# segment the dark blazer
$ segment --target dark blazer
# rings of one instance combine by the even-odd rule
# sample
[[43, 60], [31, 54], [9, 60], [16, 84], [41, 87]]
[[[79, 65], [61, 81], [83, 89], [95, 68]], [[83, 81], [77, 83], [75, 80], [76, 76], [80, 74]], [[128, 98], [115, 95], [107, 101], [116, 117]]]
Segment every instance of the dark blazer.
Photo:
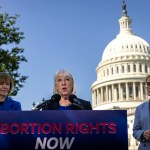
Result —
[[[81, 102], [82, 109], [80, 106], [72, 104], [71, 110], [92, 110], [92, 107], [90, 102], [88, 101], [79, 99], [80, 104]], [[53, 102], [51, 103], [50, 103], [45, 107], [41, 110], [59, 110], [59, 102]]]
[[150, 101], [148, 101], [141, 104], [142, 105], [137, 106], [135, 113], [135, 116], [133, 128], [133, 135], [136, 140], [140, 141], [139, 149], [137, 150], [150, 150], [150, 141], [145, 141], [141, 139], [141, 136], [145, 129], [146, 130], [150, 130]]
[[0, 111], [10, 111], [19, 110], [20, 111], [21, 110], [21, 106], [20, 102], [18, 102], [14, 100], [10, 99], [12, 98], [7, 96], [2, 106], [0, 106]]

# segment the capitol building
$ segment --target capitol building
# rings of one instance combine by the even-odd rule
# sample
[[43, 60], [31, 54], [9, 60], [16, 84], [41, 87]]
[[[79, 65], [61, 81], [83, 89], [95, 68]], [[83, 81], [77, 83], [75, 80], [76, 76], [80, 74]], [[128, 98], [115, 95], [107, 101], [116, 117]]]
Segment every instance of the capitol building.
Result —
[[91, 85], [92, 95], [92, 104], [93, 110], [127, 110], [128, 130], [128, 144], [129, 150], [137, 150], [139, 142], [135, 140], [132, 135], [132, 130], [134, 121], [134, 117], [135, 109], [138, 105], [148, 100], [148, 95], [147, 97], [145, 86], [144, 88], [145, 81], [145, 77], [150, 74], [150, 45], [142, 38], [133, 33], [131, 26], [132, 21], [127, 12], [125, 2], [123, 2], [122, 11], [122, 16], [119, 20], [120, 30], [118, 35], [116, 35], [116, 38], [111, 41], [106, 47], [103, 52], [102, 59], [99, 63], [96, 69], [97, 78], [95, 82]]

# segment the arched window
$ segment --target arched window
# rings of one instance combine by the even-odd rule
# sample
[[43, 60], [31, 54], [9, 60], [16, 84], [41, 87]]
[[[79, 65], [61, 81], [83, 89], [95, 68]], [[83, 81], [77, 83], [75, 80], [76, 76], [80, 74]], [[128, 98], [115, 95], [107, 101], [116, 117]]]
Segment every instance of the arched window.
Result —
[[130, 65], [128, 63], [127, 68], [127, 72], [130, 72]]
[[139, 71], [142, 72], [142, 66], [143, 65], [139, 64]]
[[112, 74], [113, 76], [113, 66], [111, 69]]
[[116, 70], [117, 75], [119, 72], [119, 67], [117, 65]]
[[136, 72], [136, 65], [134, 63], [133, 68], [134, 72]]
[[147, 65], [145, 65], [145, 72], [147, 73], [148, 72]]
[[122, 73], [124, 73], [124, 65], [122, 65]]

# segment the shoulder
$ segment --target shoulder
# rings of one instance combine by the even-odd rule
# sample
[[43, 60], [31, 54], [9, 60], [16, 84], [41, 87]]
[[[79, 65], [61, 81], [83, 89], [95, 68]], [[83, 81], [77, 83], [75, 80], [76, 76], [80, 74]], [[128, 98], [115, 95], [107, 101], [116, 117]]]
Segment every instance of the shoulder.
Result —
[[148, 106], [149, 106], [149, 100], [145, 102], [144, 102], [136, 107], [138, 108], [136, 109], [142, 109]]
[[12, 100], [15, 105], [21, 105], [21, 103], [15, 100]]
[[10, 97], [8, 97], [8, 98], [10, 102], [11, 104], [12, 102], [13, 109], [16, 110], [21, 110], [21, 103], [16, 100], [15, 100]]
[[79, 98], [80, 102], [87, 104], [91, 103], [90, 102], [86, 100], [80, 99]]
[[79, 99], [79, 100], [85, 108], [85, 109], [92, 110], [92, 107], [90, 101], [85, 100], [81, 99]]

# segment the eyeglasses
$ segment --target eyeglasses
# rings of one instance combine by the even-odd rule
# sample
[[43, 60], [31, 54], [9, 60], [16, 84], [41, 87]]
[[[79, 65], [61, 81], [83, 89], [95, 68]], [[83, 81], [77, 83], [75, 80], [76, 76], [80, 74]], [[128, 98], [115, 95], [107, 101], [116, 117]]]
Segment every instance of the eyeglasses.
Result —
[[146, 89], [148, 87], [150, 87], [150, 82], [146, 82], [145, 85]]

